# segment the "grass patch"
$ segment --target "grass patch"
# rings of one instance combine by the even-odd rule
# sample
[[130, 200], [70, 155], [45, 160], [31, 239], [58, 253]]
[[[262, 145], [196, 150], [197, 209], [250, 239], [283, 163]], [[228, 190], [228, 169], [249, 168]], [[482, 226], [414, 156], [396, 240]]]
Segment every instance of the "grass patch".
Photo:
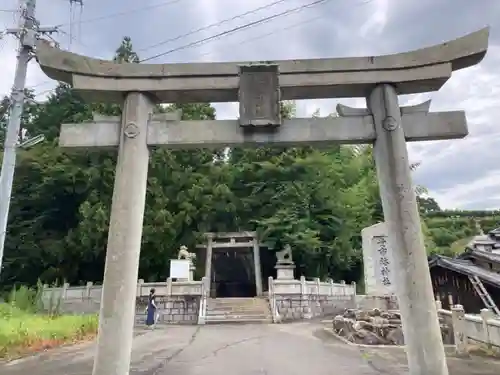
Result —
[[55, 311], [44, 312], [41, 307], [41, 291], [22, 287], [17, 290], [13, 291], [7, 303], [0, 303], [0, 359], [12, 359], [23, 355], [41, 351], [65, 344], [93, 338], [97, 334], [98, 324], [98, 315], [61, 315]]

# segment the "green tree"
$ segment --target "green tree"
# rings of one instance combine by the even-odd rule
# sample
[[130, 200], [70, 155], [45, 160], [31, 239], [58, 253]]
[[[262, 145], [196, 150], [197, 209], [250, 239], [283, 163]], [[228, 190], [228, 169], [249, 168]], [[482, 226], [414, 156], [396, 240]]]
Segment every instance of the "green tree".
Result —
[[428, 214], [432, 212], [437, 212], [441, 211], [441, 209], [439, 205], [435, 199], [431, 197], [429, 197], [417, 196], [417, 202], [418, 202], [421, 213], [426, 214]]
[[[140, 264], [140, 277], [149, 280], [164, 280], [168, 275], [169, 258], [175, 257], [180, 246], [185, 245], [192, 249], [205, 231], [226, 231], [257, 230], [274, 251], [290, 243], [300, 273], [309, 277], [316, 276], [357, 281], [360, 275], [361, 261], [361, 229], [383, 220], [383, 216], [371, 146], [333, 146], [322, 150], [311, 147], [278, 147], [238, 148], [215, 150], [200, 149], [186, 150], [154, 149], [151, 153]], [[87, 103], [67, 85], [61, 83], [43, 104], [27, 101], [21, 123], [30, 135], [45, 134], [46, 142], [19, 152], [6, 245], [5, 261], [0, 283], [5, 286], [20, 283], [35, 284], [39, 277], [45, 282], [66, 280], [73, 284], [102, 280], [117, 151], [88, 150], [83, 152], [65, 152], [57, 146], [60, 124], [89, 121], [96, 112], [107, 115], [121, 115], [121, 107], [115, 104]], [[419, 194], [418, 200], [422, 212], [424, 233], [428, 252], [454, 253], [464, 240], [476, 234], [475, 219], [487, 232], [500, 224], [500, 212], [443, 211], [431, 197]], [[183, 119], [198, 120], [216, 119], [215, 109], [207, 102], [183, 105], [155, 106], [155, 112], [181, 110]], [[114, 57], [118, 63], [137, 63], [140, 59], [133, 49], [130, 38], [124, 38]], [[9, 100], [5, 98], [0, 103], [0, 139], [4, 133], [8, 113]], [[289, 118], [295, 116], [295, 103], [285, 102], [281, 104], [282, 117]], [[426, 193], [425, 188], [418, 188], [417, 193]]]
[[139, 63], [140, 61], [139, 57], [133, 48], [132, 42], [130, 37], [126, 36], [122, 40], [121, 44], [115, 52], [114, 61], [120, 63]]
[[7, 123], [8, 119], [8, 115], [10, 99], [6, 96], [4, 96], [2, 100], [0, 102], [0, 148], [3, 149], [5, 140]]
[[[378, 200], [370, 148], [344, 146], [336, 146], [322, 152], [311, 147], [279, 148], [262, 147], [254, 149], [231, 149], [228, 163], [234, 168], [235, 176], [233, 190], [238, 199], [239, 225], [245, 228], [258, 230], [263, 238], [276, 250], [281, 250], [285, 244], [291, 245], [301, 273], [310, 276], [333, 277], [356, 266], [360, 261], [360, 251], [361, 245], [360, 230], [373, 222], [374, 209]], [[282, 117], [289, 118], [295, 114], [295, 107], [293, 103], [282, 103]]]

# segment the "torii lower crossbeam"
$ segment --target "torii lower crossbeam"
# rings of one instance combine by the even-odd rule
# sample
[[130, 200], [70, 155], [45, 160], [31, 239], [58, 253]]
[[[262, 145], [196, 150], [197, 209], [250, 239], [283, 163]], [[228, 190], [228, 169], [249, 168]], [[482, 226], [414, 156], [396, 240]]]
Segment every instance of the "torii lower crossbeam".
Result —
[[[237, 120], [191, 121], [180, 121], [180, 114], [153, 115], [147, 126], [147, 142], [150, 147], [166, 147], [172, 149], [244, 147], [271, 145], [282, 146], [298, 146], [306, 144], [318, 147], [327, 147], [333, 143], [354, 144], [373, 143], [376, 138], [375, 126], [371, 115], [328, 118], [303, 118], [284, 120], [282, 126], [272, 131], [247, 132], [239, 125]], [[464, 111], [428, 113], [425, 106], [403, 107], [402, 122], [406, 141], [421, 141], [464, 138], [468, 133]], [[97, 116], [93, 122], [76, 124], [62, 124], [59, 143], [62, 148], [118, 147], [121, 136], [121, 118]]]

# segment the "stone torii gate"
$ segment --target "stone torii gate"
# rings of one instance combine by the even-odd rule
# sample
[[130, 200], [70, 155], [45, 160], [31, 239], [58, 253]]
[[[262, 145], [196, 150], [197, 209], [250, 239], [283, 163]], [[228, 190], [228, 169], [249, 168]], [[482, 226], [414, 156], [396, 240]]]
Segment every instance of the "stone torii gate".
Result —
[[[62, 124], [60, 138], [61, 148], [115, 147], [119, 149], [111, 213], [97, 348], [93, 375], [125, 375], [129, 373], [136, 287], [145, 201], [149, 151], [153, 147], [187, 148], [266, 145], [295, 146], [307, 145], [320, 146], [335, 143], [373, 143], [385, 219], [391, 229], [389, 238], [395, 264], [395, 278], [411, 375], [444, 375], [448, 373], [433, 295], [415, 195], [412, 187], [406, 141], [414, 141], [461, 138], [468, 134], [464, 112], [428, 113], [430, 102], [411, 107], [399, 107], [397, 95], [436, 91], [451, 77], [453, 71], [480, 63], [487, 50], [489, 29], [484, 29], [447, 43], [406, 53], [385, 56], [244, 63], [142, 64], [117, 64], [62, 51], [41, 40], [37, 47], [37, 58], [42, 69], [51, 78], [69, 83], [87, 100], [119, 103], [123, 105], [122, 118], [95, 116], [94, 121], [84, 124]], [[279, 100], [338, 98], [345, 97], [366, 97], [367, 110], [338, 106], [339, 118], [281, 120], [279, 109]], [[228, 102], [240, 101], [240, 119], [225, 121], [180, 121], [180, 113], [152, 115], [153, 103]]]

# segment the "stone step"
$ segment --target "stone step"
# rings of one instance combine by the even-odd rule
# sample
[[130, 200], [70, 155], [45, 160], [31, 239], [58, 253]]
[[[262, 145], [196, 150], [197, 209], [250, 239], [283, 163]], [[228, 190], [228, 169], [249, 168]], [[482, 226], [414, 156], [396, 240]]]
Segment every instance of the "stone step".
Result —
[[265, 301], [261, 301], [263, 302], [253, 303], [219, 303], [209, 302], [208, 305], [211, 306], [224, 308], [233, 307], [258, 307], [267, 306], [269, 302]]
[[206, 323], [209, 324], [246, 323], [272, 323], [272, 319], [268, 300], [265, 298], [217, 298], [213, 299], [209, 299], [207, 304]]
[[269, 309], [269, 307], [265, 306], [257, 307], [253, 306], [249, 307], [239, 306], [228, 307], [212, 306], [207, 306], [207, 311], [213, 311], [230, 312], [234, 312], [255, 311], [265, 311]]
[[206, 316], [208, 317], [216, 319], [220, 318], [222, 319], [226, 318], [237, 319], [241, 318], [264, 319], [268, 319], [272, 316], [270, 314], [262, 313], [258, 314], [211, 314]]
[[251, 310], [259, 309], [263, 309], [268, 308], [267, 304], [263, 305], [218, 305], [208, 304], [207, 307], [208, 310], [225, 310], [225, 311], [241, 309], [253, 309]]
[[272, 323], [271, 317], [267, 316], [257, 316], [237, 315], [227, 316], [217, 315], [215, 316], [207, 316], [205, 321], [207, 325], [208, 324], [254, 324], [258, 323], [265, 324]]
[[268, 309], [268, 305], [260, 306], [209, 306], [211, 305], [207, 306], [207, 311], [250, 311], [257, 310]]
[[266, 310], [270, 308], [267, 306], [233, 306], [229, 307], [211, 306], [207, 306], [207, 311], [223, 311], [227, 312], [236, 311], [253, 311]]
[[252, 300], [248, 301], [242, 300], [224, 301], [214, 300], [210, 300], [210, 304], [212, 304], [218, 306], [259, 306], [268, 302], [264, 299], [259, 299], [261, 300]]
[[218, 305], [210, 304], [210, 302], [207, 306], [207, 309], [219, 309], [223, 310], [240, 309], [258, 309], [267, 308], [267, 304], [259, 305]]
[[239, 303], [249, 303], [261, 301], [266, 299], [264, 298], [212, 298], [212, 300], [217, 302], [224, 303], [234, 303], [232, 302]]
[[208, 312], [207, 310], [206, 315], [208, 316], [230, 316], [243, 315], [254, 316], [258, 316], [262, 315], [269, 316], [270, 314], [269, 310], [259, 310], [257, 311], [233, 311], [229, 312], [221, 311], [212, 311]]
[[229, 312], [221, 311], [207, 311], [206, 315], [209, 316], [238, 316], [242, 315], [253, 316], [269, 316], [270, 314], [268, 310], [256, 310], [254, 311], [233, 311]]
[[206, 316], [269, 316], [271, 315], [269, 311], [264, 310], [260, 310], [258, 311], [238, 311], [230, 312], [218, 311], [214, 311], [206, 312]]

